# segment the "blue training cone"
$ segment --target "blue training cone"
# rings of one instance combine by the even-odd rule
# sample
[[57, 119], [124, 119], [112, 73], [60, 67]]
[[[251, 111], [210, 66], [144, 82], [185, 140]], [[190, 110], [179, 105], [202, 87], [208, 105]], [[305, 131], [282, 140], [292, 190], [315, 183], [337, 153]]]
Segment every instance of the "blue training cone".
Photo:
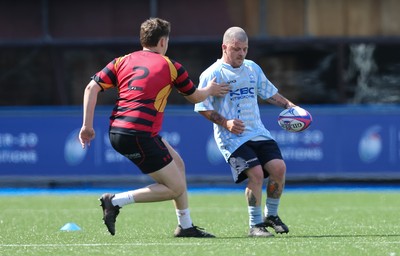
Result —
[[82, 229], [76, 224], [71, 222], [72, 223], [68, 223], [63, 226], [60, 230], [63, 231], [78, 231]]

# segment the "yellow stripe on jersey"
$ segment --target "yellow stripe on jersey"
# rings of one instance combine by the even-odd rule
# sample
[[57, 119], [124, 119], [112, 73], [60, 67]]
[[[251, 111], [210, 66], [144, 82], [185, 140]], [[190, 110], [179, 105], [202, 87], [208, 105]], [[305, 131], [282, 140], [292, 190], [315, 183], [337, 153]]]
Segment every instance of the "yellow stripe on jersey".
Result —
[[121, 57], [117, 58], [114, 64], [114, 69], [117, 70], [119, 64], [123, 59], [129, 55], [128, 53], [127, 55], [125, 55]]
[[178, 73], [176, 68], [169, 58], [167, 56], [163, 56], [167, 62], [169, 66], [171, 78], [171, 81], [175, 81], [177, 79]]
[[[155, 107], [157, 111], [162, 112], [163, 113], [167, 103], [167, 99], [172, 90], [171, 84], [169, 84], [161, 90], [159, 92], [156, 97], [154, 104]], [[164, 56], [163, 55], [164, 58], [167, 62], [169, 66], [171, 81], [175, 81], [178, 75], [177, 70], [174, 65], [168, 57]]]
[[154, 103], [155, 109], [159, 112], [164, 112], [167, 102], [167, 99], [172, 89], [171, 85], [167, 85], [167, 86], [160, 90], [157, 95]]
[[114, 85], [112, 84], [105, 83], [101, 82], [97, 82], [102, 88], [103, 90], [107, 90], [111, 88], [114, 88]]

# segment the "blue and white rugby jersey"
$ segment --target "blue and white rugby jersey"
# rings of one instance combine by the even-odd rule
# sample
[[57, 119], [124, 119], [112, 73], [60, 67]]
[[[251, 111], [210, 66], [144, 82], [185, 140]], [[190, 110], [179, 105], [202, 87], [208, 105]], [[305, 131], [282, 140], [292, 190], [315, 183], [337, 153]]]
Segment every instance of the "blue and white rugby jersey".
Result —
[[227, 162], [231, 154], [241, 145], [247, 141], [255, 138], [261, 136], [267, 139], [273, 139], [270, 133], [261, 121], [259, 108], [257, 100], [257, 96], [264, 100], [269, 98], [278, 92], [277, 88], [269, 81], [259, 65], [252, 61], [245, 59], [243, 64], [238, 68], [234, 68], [230, 65], [223, 62], [220, 58], [200, 75], [199, 88], [205, 87], [209, 81], [216, 77], [216, 83], [226, 82], [231, 86], [230, 92], [223, 97], [218, 97], [210, 96], [205, 101], [195, 104], [194, 111], [215, 110], [228, 120], [236, 118], [242, 120], [245, 125], [245, 130], [241, 135], [236, 135], [219, 125], [214, 124], [214, 137], [219, 149]]

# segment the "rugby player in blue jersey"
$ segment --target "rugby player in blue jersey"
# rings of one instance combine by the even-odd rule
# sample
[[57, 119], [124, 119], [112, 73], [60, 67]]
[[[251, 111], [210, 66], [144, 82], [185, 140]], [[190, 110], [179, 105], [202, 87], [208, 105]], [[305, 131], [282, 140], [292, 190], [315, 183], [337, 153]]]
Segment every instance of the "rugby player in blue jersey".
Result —
[[[258, 103], [258, 97], [278, 107], [289, 108], [296, 105], [277, 92], [277, 88], [269, 81], [260, 66], [253, 61], [246, 59], [248, 48], [248, 37], [245, 31], [239, 27], [231, 27], [224, 33], [222, 47], [222, 57], [205, 70], [200, 77], [199, 88], [205, 87], [209, 81], [214, 79], [218, 83], [224, 82], [230, 84], [230, 92], [223, 97], [209, 96], [206, 100], [195, 105], [195, 110], [212, 122], [214, 127], [214, 137], [220, 151], [231, 168], [234, 182], [239, 183], [248, 180], [245, 192], [248, 207], [249, 219], [249, 237], [271, 237], [274, 235], [268, 231], [266, 227], [272, 227], [276, 233], [288, 233], [289, 229], [282, 221], [278, 215], [278, 208], [285, 184], [286, 165], [283, 159], [278, 145], [261, 121]], [[267, 197], [263, 215], [262, 202], [262, 197], [264, 181], [268, 177], [266, 188]]]

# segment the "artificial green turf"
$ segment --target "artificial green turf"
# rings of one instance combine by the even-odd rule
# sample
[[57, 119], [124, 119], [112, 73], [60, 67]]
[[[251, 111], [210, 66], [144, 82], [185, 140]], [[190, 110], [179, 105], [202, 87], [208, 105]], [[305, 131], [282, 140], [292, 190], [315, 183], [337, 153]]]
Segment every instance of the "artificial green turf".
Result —
[[[398, 192], [335, 192], [331, 193], [289, 192], [282, 197], [279, 213], [282, 219], [290, 228], [289, 234], [277, 235], [273, 238], [247, 238], [248, 224], [247, 207], [242, 193], [201, 194], [197, 193], [190, 194], [191, 214], [194, 224], [204, 228], [218, 237], [212, 239], [174, 238], [173, 234], [177, 221], [172, 202], [168, 202], [128, 205], [122, 208], [116, 224], [117, 232], [115, 236], [110, 236], [101, 220], [102, 214], [97, 199], [99, 195], [90, 194], [76, 195], [0, 196], [0, 255], [53, 255], [187, 255], [327, 255], [375, 255], [400, 256], [400, 198]], [[71, 221], [81, 227], [80, 231], [60, 231], [61, 226]]]

